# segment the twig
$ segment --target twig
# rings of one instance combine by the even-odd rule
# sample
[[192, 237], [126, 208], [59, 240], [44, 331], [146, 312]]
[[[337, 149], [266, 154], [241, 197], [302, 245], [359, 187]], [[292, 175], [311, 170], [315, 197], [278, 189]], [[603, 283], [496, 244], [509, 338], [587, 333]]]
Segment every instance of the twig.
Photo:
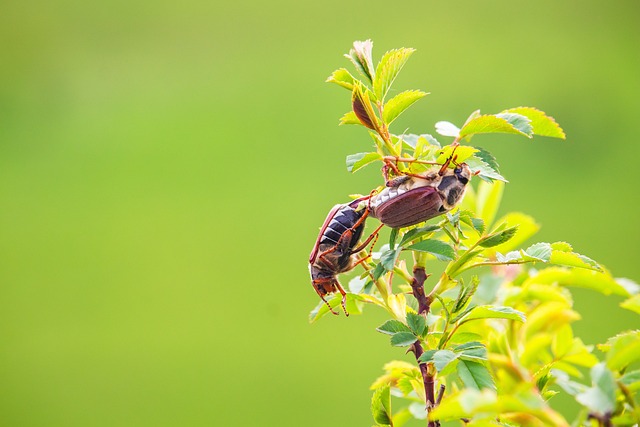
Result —
[[[426, 401], [426, 410], [428, 414], [442, 398], [444, 390], [442, 387], [437, 400], [435, 394], [435, 380], [434, 375], [430, 372], [426, 363], [419, 362], [419, 359], [424, 352], [421, 342], [417, 340], [410, 349], [414, 354], [418, 363], [423, 379]], [[413, 278], [411, 284], [414, 296], [418, 303], [418, 314], [426, 316], [429, 312], [431, 303], [433, 299], [426, 296], [424, 289], [424, 283], [428, 277], [424, 267], [417, 265], [413, 269]], [[428, 421], [428, 427], [440, 427], [440, 421]]]

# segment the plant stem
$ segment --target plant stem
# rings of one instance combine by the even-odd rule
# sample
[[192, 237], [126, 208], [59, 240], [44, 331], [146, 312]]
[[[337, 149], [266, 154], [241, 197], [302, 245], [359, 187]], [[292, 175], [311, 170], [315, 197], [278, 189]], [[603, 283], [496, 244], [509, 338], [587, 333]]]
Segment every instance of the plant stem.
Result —
[[[418, 340], [412, 345], [411, 350], [415, 356], [419, 366], [422, 375], [426, 400], [426, 409], [427, 413], [436, 406], [435, 385], [435, 381], [434, 374], [429, 370], [429, 366], [425, 363], [419, 362], [419, 359], [424, 352], [421, 342]], [[411, 285], [414, 296], [418, 302], [418, 313], [425, 316], [429, 313], [431, 302], [434, 300], [430, 297], [427, 297], [424, 290], [424, 283], [428, 277], [424, 267], [419, 265], [414, 265], [413, 272], [414, 276]], [[437, 421], [428, 421], [428, 427], [439, 427], [440, 423]]]

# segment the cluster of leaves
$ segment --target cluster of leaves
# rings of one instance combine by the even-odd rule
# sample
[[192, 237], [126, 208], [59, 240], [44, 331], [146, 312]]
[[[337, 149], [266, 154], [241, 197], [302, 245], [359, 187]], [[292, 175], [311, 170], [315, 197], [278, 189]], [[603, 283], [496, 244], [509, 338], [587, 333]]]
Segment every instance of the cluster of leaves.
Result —
[[[343, 117], [342, 123], [358, 123], [370, 129], [377, 151], [349, 156], [346, 162], [352, 171], [386, 157], [407, 159], [406, 149], [413, 150], [404, 170], [420, 174], [431, 162], [442, 163], [456, 149], [458, 160], [467, 162], [484, 180], [469, 189], [459, 207], [432, 223], [391, 230], [389, 242], [371, 256], [360, 252], [365, 272], [350, 281], [346, 306], [352, 314], [361, 314], [366, 304], [384, 308], [391, 318], [376, 330], [390, 336], [391, 346], [406, 347], [416, 354], [418, 366], [400, 360], [387, 363], [384, 374], [373, 383], [372, 413], [376, 425], [400, 427], [412, 418], [427, 420], [430, 426], [446, 420], [460, 420], [470, 426], [524, 425], [529, 426], [570, 426], [569, 422], [549, 404], [551, 397], [562, 392], [573, 396], [582, 409], [574, 425], [631, 425], [640, 423], [638, 400], [640, 389], [640, 331], [626, 331], [599, 346], [600, 356], [573, 333], [572, 323], [581, 317], [574, 309], [570, 287], [587, 288], [606, 295], [618, 295], [627, 298], [620, 306], [640, 314], [640, 286], [627, 279], [615, 279], [607, 270], [589, 257], [579, 254], [567, 242], [539, 243], [523, 246], [540, 228], [533, 218], [523, 213], [510, 213], [496, 220], [504, 186], [494, 158], [483, 149], [456, 144], [477, 134], [503, 132], [518, 134], [564, 137], [562, 130], [550, 117], [532, 108], [515, 108], [492, 116], [473, 113], [461, 128], [440, 121], [435, 130], [442, 135], [455, 138], [453, 143], [443, 147], [430, 135], [389, 135], [388, 125], [425, 92], [405, 91], [385, 102], [390, 86], [413, 50], [404, 48], [386, 53], [374, 71], [370, 42], [356, 42], [348, 56], [368, 83], [356, 79], [345, 69], [336, 70], [328, 80], [352, 90], [353, 111]], [[420, 314], [417, 302], [405, 296], [415, 290], [415, 269], [428, 267], [442, 271], [427, 296], [429, 310]], [[425, 374], [441, 391], [436, 402], [428, 403]], [[312, 323], [325, 316], [330, 310], [322, 302], [309, 314]], [[340, 304], [340, 295], [328, 300], [333, 308]], [[400, 403], [400, 410], [392, 411], [392, 397]], [[590, 369], [590, 383], [584, 380], [585, 371]]]
[[362, 78], [355, 78], [345, 67], [334, 71], [327, 80], [351, 91], [352, 109], [340, 119], [340, 124], [355, 124], [368, 128], [376, 151], [358, 153], [347, 156], [346, 163], [349, 171], [354, 172], [371, 163], [391, 158], [395, 160], [404, 159], [399, 166], [401, 172], [421, 173], [434, 164], [442, 164], [455, 152], [457, 163], [465, 162], [480, 178], [489, 182], [495, 180], [506, 181], [500, 174], [494, 157], [484, 149], [467, 145], [459, 146], [461, 141], [469, 143], [474, 135], [481, 134], [502, 133], [522, 135], [528, 138], [538, 135], [565, 139], [565, 134], [553, 118], [534, 108], [528, 107], [511, 108], [496, 114], [481, 114], [479, 110], [473, 112], [460, 128], [449, 122], [443, 121], [436, 123], [435, 131], [442, 136], [455, 138], [451, 144], [444, 146], [431, 134], [390, 134], [389, 129], [390, 124], [412, 105], [429, 93], [418, 90], [407, 90], [399, 93], [387, 100], [391, 86], [415, 49], [405, 48], [395, 49], [384, 54], [374, 69], [372, 56], [372, 41], [354, 42], [354, 48], [345, 56], [349, 58]]

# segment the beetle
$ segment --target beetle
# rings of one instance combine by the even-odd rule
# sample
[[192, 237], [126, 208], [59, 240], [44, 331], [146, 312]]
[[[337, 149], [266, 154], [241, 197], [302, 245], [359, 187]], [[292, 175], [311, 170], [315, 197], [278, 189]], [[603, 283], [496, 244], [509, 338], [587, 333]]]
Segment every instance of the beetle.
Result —
[[370, 213], [370, 207], [362, 202], [370, 199], [370, 195], [355, 200], [351, 203], [335, 205], [328, 214], [321, 228], [309, 258], [309, 268], [313, 287], [332, 313], [337, 315], [325, 298], [326, 295], [336, 292], [340, 292], [342, 296], [341, 304], [346, 316], [349, 315], [346, 309], [346, 292], [337, 279], [337, 274], [349, 271], [367, 258], [354, 262], [353, 255], [363, 250], [377, 234], [382, 225], [377, 228], [361, 245], [357, 245], [364, 231], [366, 219]]
[[463, 196], [472, 173], [468, 166], [464, 163], [456, 165], [455, 169], [448, 169], [448, 161], [438, 172], [433, 171], [420, 175], [402, 175], [387, 181], [387, 186], [370, 200], [371, 210], [371, 215], [389, 227], [396, 228], [411, 226], [443, 214], [449, 211], [459, 203]]

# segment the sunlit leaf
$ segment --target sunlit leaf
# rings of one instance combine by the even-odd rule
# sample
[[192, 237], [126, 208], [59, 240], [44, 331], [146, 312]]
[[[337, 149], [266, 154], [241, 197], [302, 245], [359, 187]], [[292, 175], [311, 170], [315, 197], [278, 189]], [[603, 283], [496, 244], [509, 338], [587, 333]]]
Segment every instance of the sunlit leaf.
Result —
[[621, 307], [636, 312], [634, 313], [640, 314], [640, 293], [639, 295], [635, 295], [632, 297], [626, 300], [621, 303], [620, 304]]
[[523, 322], [525, 321], [525, 314], [511, 307], [503, 306], [498, 306], [487, 305], [483, 306], [479, 306], [475, 307], [467, 314], [459, 320], [462, 323], [467, 322], [472, 320], [492, 318], [497, 319], [504, 319], [517, 320]]
[[376, 152], [369, 152], [367, 153], [359, 153], [348, 155], [346, 159], [346, 164], [348, 172], [355, 172], [365, 166], [377, 160], [380, 160], [381, 158], [380, 154]]
[[529, 120], [523, 116], [515, 114], [505, 114], [501, 116], [497, 115], [482, 115], [471, 120], [460, 129], [459, 134], [460, 138], [470, 137], [477, 134], [502, 133], [518, 134], [531, 137], [531, 126], [527, 128], [526, 124]]
[[359, 121], [367, 128], [375, 130], [377, 127], [377, 118], [373, 109], [368, 92], [363, 90], [362, 86], [357, 83], [354, 86], [352, 94], [352, 109]]
[[533, 129], [533, 133], [536, 135], [546, 136], [564, 139], [566, 138], [565, 134], [561, 128], [552, 117], [548, 116], [543, 112], [531, 107], [519, 107], [513, 108], [504, 111], [504, 113], [516, 113], [528, 117], [531, 121], [531, 125]]
[[458, 137], [461, 130], [453, 124], [449, 122], [445, 121], [438, 121], [435, 125], [436, 132], [441, 135], [445, 136], [454, 137]]
[[349, 72], [349, 71], [344, 68], [340, 68], [332, 73], [332, 75], [327, 78], [326, 82], [329, 82], [337, 84], [351, 91], [353, 90], [354, 80], [353, 76]]
[[504, 188], [504, 183], [498, 181], [491, 184], [484, 182], [479, 183], [476, 198], [476, 217], [483, 219], [487, 228], [491, 227], [492, 225], [501, 201]]
[[409, 90], [400, 93], [392, 98], [384, 105], [383, 114], [383, 119], [385, 123], [390, 124], [410, 106], [428, 94], [419, 90]]
[[383, 100], [385, 97], [389, 88], [415, 49], [409, 48], [402, 48], [389, 51], [384, 54], [379, 63], [376, 70], [376, 74], [373, 80], [373, 85], [374, 91], [379, 100]]
[[391, 425], [392, 421], [390, 393], [390, 385], [388, 384], [375, 390], [371, 402], [371, 411], [375, 422], [380, 425]]
[[431, 234], [435, 231], [439, 230], [441, 227], [437, 225], [425, 225], [425, 226], [414, 228], [406, 232], [403, 237], [400, 243], [400, 246], [404, 246], [407, 243], [411, 241], [427, 235]]
[[476, 153], [477, 149], [473, 147], [464, 145], [455, 146], [453, 145], [448, 145], [442, 148], [436, 161], [439, 164], [443, 164], [450, 158], [455, 154], [455, 159], [458, 164], [464, 162]]
[[435, 256], [437, 259], [446, 261], [454, 259], [455, 254], [453, 248], [448, 244], [442, 241], [438, 240], [430, 239], [426, 239], [414, 244], [407, 247], [408, 250], [412, 250], [416, 251], [429, 253]]
[[351, 60], [355, 67], [361, 74], [369, 79], [369, 81], [373, 82], [375, 71], [373, 66], [372, 55], [373, 42], [370, 39], [365, 41], [355, 41], [353, 44], [353, 48], [344, 56]]
[[608, 348], [606, 360], [607, 366], [614, 371], [619, 371], [640, 360], [640, 330], [635, 330], [616, 335], [608, 340], [607, 343]]
[[499, 232], [491, 234], [482, 238], [479, 242], [479, 245], [486, 248], [490, 248], [504, 243], [510, 240], [516, 233], [518, 229], [518, 226], [514, 226], [505, 229]]
[[442, 372], [448, 364], [457, 359], [459, 355], [449, 350], [437, 350], [434, 354], [432, 359], [435, 367], [438, 372]]
[[362, 125], [362, 124], [356, 115], [353, 111], [352, 111], [345, 113], [340, 119], [339, 125]]

